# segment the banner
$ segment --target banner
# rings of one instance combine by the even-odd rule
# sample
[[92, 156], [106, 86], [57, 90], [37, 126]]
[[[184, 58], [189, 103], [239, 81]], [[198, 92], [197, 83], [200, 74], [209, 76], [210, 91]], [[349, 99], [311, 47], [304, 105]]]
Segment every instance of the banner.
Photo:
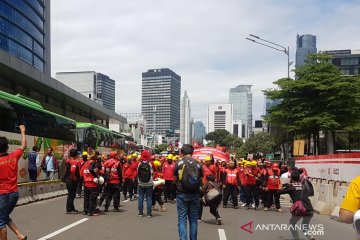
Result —
[[296, 156], [304, 156], [305, 140], [294, 140], [293, 155]]
[[229, 161], [230, 157], [229, 154], [223, 152], [215, 148], [209, 147], [202, 147], [204, 148], [199, 148], [194, 150], [192, 157], [198, 160], [204, 160], [206, 156], [213, 155], [215, 161]]

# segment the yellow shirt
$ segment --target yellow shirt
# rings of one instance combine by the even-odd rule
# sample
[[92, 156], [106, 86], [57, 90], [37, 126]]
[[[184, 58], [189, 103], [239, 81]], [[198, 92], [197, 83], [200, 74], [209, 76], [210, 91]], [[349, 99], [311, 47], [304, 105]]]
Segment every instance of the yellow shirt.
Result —
[[360, 176], [357, 177], [351, 181], [344, 199], [341, 205], [341, 208], [355, 213], [356, 211], [360, 209]]

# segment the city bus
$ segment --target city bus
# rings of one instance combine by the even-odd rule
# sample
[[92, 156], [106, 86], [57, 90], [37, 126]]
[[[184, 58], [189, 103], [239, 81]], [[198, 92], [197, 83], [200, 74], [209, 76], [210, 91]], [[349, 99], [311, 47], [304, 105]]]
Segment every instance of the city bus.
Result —
[[[5, 136], [9, 141], [9, 152], [16, 150], [21, 144], [21, 137], [19, 129], [19, 124], [24, 124], [26, 127], [26, 134], [28, 146], [18, 164], [18, 183], [27, 182], [29, 179], [27, 167], [28, 167], [27, 155], [34, 145], [38, 146], [39, 154], [39, 165], [44, 155], [49, 147], [54, 148], [54, 154], [59, 161], [59, 166], [63, 166], [62, 161], [68, 157], [70, 149], [76, 147], [76, 140], [75, 136], [76, 124], [74, 120], [46, 110], [42, 106], [39, 102], [26, 97], [19, 94], [15, 95], [0, 91], [0, 136]], [[42, 180], [44, 176], [39, 170], [37, 179]], [[61, 173], [63, 169], [60, 168]]]
[[97, 151], [101, 154], [107, 154], [113, 150], [125, 149], [125, 136], [120, 133], [113, 131], [101, 126], [92, 123], [80, 122], [76, 123], [77, 147], [77, 151], [86, 151], [90, 147]]

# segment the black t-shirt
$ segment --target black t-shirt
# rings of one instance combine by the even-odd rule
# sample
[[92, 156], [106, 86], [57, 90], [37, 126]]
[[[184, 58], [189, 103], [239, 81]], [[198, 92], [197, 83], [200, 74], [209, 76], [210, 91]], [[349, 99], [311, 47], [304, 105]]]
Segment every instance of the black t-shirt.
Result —
[[[199, 171], [199, 175], [201, 179], [203, 177], [203, 173], [202, 166], [198, 161], [192, 158], [188, 157], [185, 157], [180, 160], [176, 162], [173, 175], [178, 178], [176, 183], [177, 187], [177, 192], [184, 193], [185, 193], [182, 187], [181, 182], [179, 179], [179, 175], [183, 167], [184, 163], [184, 161], [188, 161], [191, 162], [193, 161], [197, 163]], [[199, 191], [200, 193], [200, 189], [199, 187]]]

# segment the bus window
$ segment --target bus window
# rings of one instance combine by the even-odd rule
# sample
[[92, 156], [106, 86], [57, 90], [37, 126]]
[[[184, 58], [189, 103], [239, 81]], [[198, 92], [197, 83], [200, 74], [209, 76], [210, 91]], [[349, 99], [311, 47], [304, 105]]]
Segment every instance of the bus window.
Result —
[[75, 130], [77, 138], [77, 150], [80, 151], [84, 151], [87, 149], [84, 146], [84, 131], [86, 130], [79, 128], [75, 129]]
[[92, 147], [94, 149], [96, 149], [97, 138], [97, 134], [95, 129], [91, 128], [87, 128], [84, 135], [85, 136], [84, 143], [85, 148]]
[[104, 147], [105, 146], [106, 138], [106, 137], [104, 132], [100, 132], [99, 130], [99, 137], [100, 135], [99, 140], [99, 145], [100, 147]]
[[107, 138], [108, 142], [107, 146], [111, 148], [114, 148], [114, 141], [112, 133], [107, 133]]
[[19, 132], [16, 130], [16, 126], [18, 123], [18, 117], [16, 112], [13, 107], [8, 101], [0, 99], [0, 130], [10, 132]]

